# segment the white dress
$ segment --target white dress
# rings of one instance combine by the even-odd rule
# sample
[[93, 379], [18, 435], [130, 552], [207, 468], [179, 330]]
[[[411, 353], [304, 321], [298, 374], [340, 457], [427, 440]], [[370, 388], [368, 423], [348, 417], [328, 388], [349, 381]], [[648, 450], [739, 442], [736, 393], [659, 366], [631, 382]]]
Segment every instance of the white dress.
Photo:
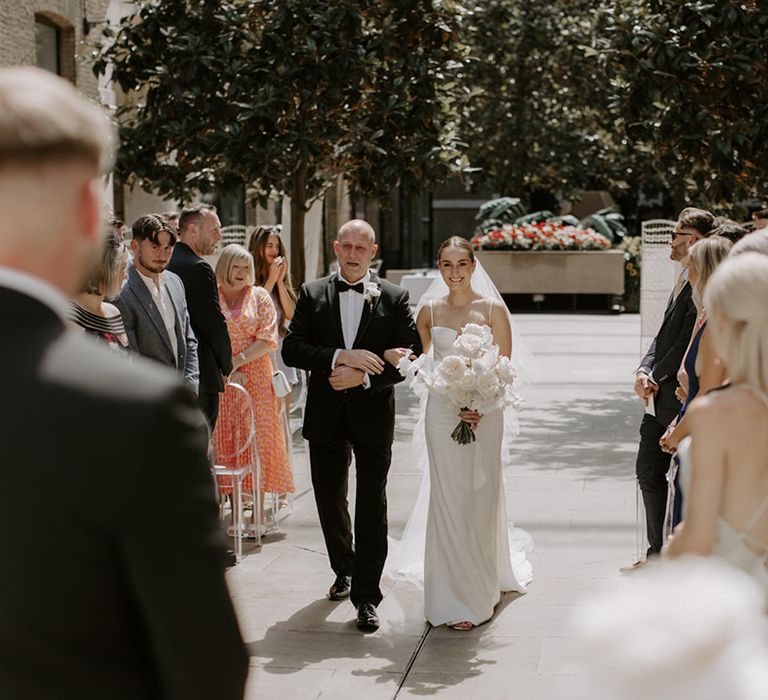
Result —
[[[424, 565], [425, 615], [432, 626], [467, 621], [477, 625], [490, 619], [503, 591], [525, 591], [533, 572], [525, 557], [524, 546], [530, 547], [528, 534], [518, 530], [513, 539], [521, 542], [511, 553], [502, 476], [503, 411], [483, 415], [476, 432], [476, 441], [468, 445], [460, 445], [451, 439], [451, 433], [458, 423], [457, 409], [444, 398], [432, 393], [427, 398], [425, 430], [430, 482]], [[451, 328], [435, 326], [432, 330], [433, 353], [438, 360], [449, 351], [458, 334]]]
[[[761, 587], [765, 593], [766, 602], [768, 606], [768, 544], [753, 536], [750, 531], [768, 512], [768, 497], [767, 495], [750, 516], [742, 530], [738, 530], [732, 526], [722, 517], [718, 516], [716, 539], [711, 554], [742, 570], [751, 576]], [[690, 493], [692, 467], [690, 449], [691, 439], [689, 435], [680, 442], [677, 452], [680, 464], [680, 483], [683, 494]], [[684, 511], [688, 500], [684, 498], [683, 505]]]

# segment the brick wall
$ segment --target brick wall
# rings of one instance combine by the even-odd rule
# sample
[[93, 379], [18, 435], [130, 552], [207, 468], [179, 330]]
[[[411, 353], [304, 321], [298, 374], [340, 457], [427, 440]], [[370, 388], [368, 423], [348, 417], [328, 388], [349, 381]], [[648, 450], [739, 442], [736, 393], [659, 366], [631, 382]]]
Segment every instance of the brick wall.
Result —
[[[92, 73], [90, 55], [95, 40], [100, 32], [101, 26], [94, 27], [87, 38], [83, 36], [83, 4], [81, 0], [15, 0], [2, 3], [0, 11], [0, 66], [26, 64], [35, 65], [35, 14], [40, 13], [64, 29], [62, 33], [61, 52], [64, 56], [62, 63], [62, 74], [77, 85], [82, 92], [94, 99], [99, 98], [97, 78]], [[85, 0], [87, 18], [92, 22], [105, 20], [110, 0]]]

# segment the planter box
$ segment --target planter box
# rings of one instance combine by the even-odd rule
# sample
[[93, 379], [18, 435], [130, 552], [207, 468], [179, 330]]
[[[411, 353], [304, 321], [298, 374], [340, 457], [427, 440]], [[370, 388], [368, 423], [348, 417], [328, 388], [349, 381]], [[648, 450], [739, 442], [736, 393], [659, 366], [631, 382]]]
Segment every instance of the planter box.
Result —
[[476, 251], [477, 258], [485, 268], [501, 293], [512, 294], [595, 294], [624, 295], [624, 253], [619, 250], [601, 251]]

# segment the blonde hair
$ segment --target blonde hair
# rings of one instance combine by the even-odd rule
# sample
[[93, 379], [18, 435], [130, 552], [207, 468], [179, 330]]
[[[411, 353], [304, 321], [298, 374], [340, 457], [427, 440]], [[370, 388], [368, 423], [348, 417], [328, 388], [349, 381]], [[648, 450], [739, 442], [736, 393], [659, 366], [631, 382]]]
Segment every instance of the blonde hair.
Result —
[[723, 237], [715, 235], [699, 241], [689, 249], [689, 258], [695, 267], [698, 274], [697, 280], [693, 288], [692, 298], [697, 309], [701, 310], [703, 302], [703, 292], [708, 281], [718, 265], [728, 256], [733, 245], [731, 241]]
[[105, 299], [112, 299], [119, 295], [124, 272], [129, 258], [129, 253], [124, 243], [111, 230], [106, 237], [101, 256], [85, 281], [80, 291], [86, 293], [103, 295]]
[[760, 229], [746, 235], [734, 245], [731, 252], [731, 256], [733, 256], [748, 252], [753, 252], [768, 255], [768, 229]]
[[216, 264], [215, 271], [216, 280], [220, 286], [231, 285], [231, 271], [234, 264], [245, 259], [249, 264], [249, 277], [248, 284], [255, 285], [255, 275], [253, 257], [249, 251], [244, 247], [238, 244], [228, 244], [222, 251]]
[[88, 101], [67, 81], [39, 68], [29, 67], [0, 68], [0, 171], [6, 167], [33, 167], [55, 161], [81, 160], [92, 164], [104, 172], [111, 170], [114, 139], [113, 130], [106, 113]]
[[729, 379], [735, 383], [744, 382], [764, 393], [768, 393], [768, 296], [768, 258], [754, 251], [727, 258], [712, 276], [704, 293], [704, 302], [712, 322], [713, 336], [720, 355], [725, 363]]

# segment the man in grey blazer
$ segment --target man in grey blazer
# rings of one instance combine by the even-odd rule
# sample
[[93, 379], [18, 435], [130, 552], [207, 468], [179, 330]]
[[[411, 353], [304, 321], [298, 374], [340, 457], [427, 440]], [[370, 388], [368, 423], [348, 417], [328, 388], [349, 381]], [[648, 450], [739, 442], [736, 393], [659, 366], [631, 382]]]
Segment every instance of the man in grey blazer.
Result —
[[130, 346], [135, 352], [178, 370], [188, 385], [197, 393], [199, 380], [198, 343], [191, 326], [183, 283], [177, 275], [165, 269], [170, 259], [176, 240], [175, 232], [161, 216], [150, 214], [139, 217], [132, 226], [132, 241], [133, 263], [129, 269], [127, 281], [116, 303], [122, 315]]

